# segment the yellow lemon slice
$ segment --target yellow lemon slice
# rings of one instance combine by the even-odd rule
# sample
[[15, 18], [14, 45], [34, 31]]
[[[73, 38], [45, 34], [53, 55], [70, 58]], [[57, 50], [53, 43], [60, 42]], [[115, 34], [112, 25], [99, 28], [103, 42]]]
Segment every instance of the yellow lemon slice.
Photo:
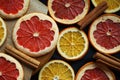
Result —
[[6, 38], [7, 34], [7, 32], [6, 25], [2, 18], [0, 16], [0, 47], [4, 42]]
[[88, 45], [89, 45], [88, 39], [86, 35], [83, 31], [78, 29], [74, 27], [69, 27], [65, 29], [60, 33], [57, 44], [57, 47], [58, 51], [62, 57], [63, 57], [68, 60], [75, 60], [80, 59], [84, 56], [88, 49]]
[[105, 1], [106, 1], [108, 5], [108, 10], [107, 8], [105, 12], [108, 13], [112, 13], [116, 12], [120, 10], [120, 0], [91, 0], [94, 6], [97, 6], [100, 2]]
[[39, 74], [39, 76], [38, 80], [74, 80], [75, 76], [74, 72], [71, 66], [67, 63], [61, 60], [55, 60], [48, 62], [41, 70]]

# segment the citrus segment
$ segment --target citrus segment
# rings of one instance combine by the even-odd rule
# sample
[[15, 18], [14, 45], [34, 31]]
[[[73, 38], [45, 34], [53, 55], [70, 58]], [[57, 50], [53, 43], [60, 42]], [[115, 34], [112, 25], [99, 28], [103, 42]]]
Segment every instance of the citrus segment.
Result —
[[14, 0], [10, 1], [12, 0], [8, 0], [4, 1], [6, 0], [1, 0], [0, 7], [0, 9], [4, 11], [5, 13], [10, 14], [10, 13], [14, 14], [19, 13], [17, 12], [23, 8], [23, 6], [24, 0], [19, 0], [19, 2], [16, 0]]
[[100, 63], [90, 62], [87, 63], [81, 67], [78, 71], [76, 75], [76, 79], [74, 80], [115, 80], [115, 76], [113, 72], [108, 68], [104, 65]]
[[100, 2], [105, 1], [107, 2], [108, 8], [104, 11], [107, 13], [112, 13], [116, 12], [120, 10], [120, 0], [91, 0], [94, 6], [97, 6]]
[[104, 15], [99, 18], [93, 22], [90, 28], [89, 34], [90, 41], [96, 49], [100, 51], [101, 52], [106, 53], [110, 53], [108, 54], [113, 53], [115, 53], [119, 51], [120, 51], [120, 17], [116, 15], [109, 14], [107, 15], [108, 14]]
[[61, 23], [66, 24], [72, 24], [77, 22], [83, 18], [87, 13], [89, 8], [89, 0], [79, 0], [75, 1], [69, 0], [49, 0], [48, 2], [48, 6], [50, 14], [55, 20]]
[[31, 13], [33, 14], [29, 14], [25, 16], [20, 19], [19, 19], [14, 28], [13, 35], [13, 39], [17, 48], [24, 52], [28, 53], [28, 55], [39, 56], [47, 53], [51, 51], [55, 48], [57, 42], [57, 38], [59, 33], [57, 25], [51, 18], [46, 15], [45, 15], [41, 13]]
[[86, 70], [84, 75], [82, 76], [81, 80], [109, 80], [109, 79], [105, 73], [100, 69], [98, 68], [93, 68], [95, 69], [90, 69]]
[[3, 53], [0, 53], [0, 80], [23, 80], [23, 69], [20, 63], [16, 60], [10, 56], [7, 55]]
[[82, 31], [81, 31], [74, 27], [69, 27], [71, 28], [67, 28], [65, 29], [60, 33], [57, 45], [58, 53], [59, 51], [60, 55], [69, 60], [75, 60], [81, 58], [82, 58], [83, 55], [87, 52], [88, 48], [88, 40], [86, 34]]
[[97, 43], [103, 47], [105, 47], [107, 49], [111, 49], [115, 47], [120, 45], [120, 41], [119, 43], [120, 38], [116, 36], [119, 36], [120, 32], [119, 33], [120, 27], [120, 23], [116, 23], [111, 20], [107, 19], [109, 20], [104, 21], [106, 22], [101, 22], [97, 24], [97, 30], [95, 30], [93, 34], [95, 38]]
[[2, 15], [2, 17], [10, 19], [22, 16], [27, 10], [29, 5], [29, 0], [0, 0], [0, 15]]
[[44, 79], [49, 80], [74, 80], [75, 74], [74, 76], [74, 72], [71, 66], [65, 62], [61, 60], [55, 60], [48, 62], [41, 70], [39, 74], [39, 79], [37, 80], [46, 80]]
[[2, 18], [0, 18], [0, 46], [3, 44], [6, 38], [7, 34], [6, 25]]

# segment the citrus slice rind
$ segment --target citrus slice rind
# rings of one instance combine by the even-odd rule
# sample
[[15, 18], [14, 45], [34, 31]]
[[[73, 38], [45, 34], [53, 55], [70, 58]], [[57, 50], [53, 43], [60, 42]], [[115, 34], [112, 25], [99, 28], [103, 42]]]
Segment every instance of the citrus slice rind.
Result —
[[20, 1], [12, 0], [7, 1], [9, 0], [5, 1], [7, 0], [0, 0], [0, 16], [1, 16], [6, 19], [12, 19], [20, 17], [27, 12], [29, 6], [30, 0], [18, 0]]
[[105, 13], [114, 13], [120, 10], [120, 0], [91, 0], [94, 6], [96, 7], [100, 2], [105, 1], [109, 4], [106, 5], [108, 5], [108, 9], [105, 10]]
[[69, 60], [74, 60], [81, 59], [86, 53], [88, 49], [89, 44], [88, 39], [86, 35], [82, 30], [78, 30], [78, 29], [74, 27], [70, 27], [68, 28], [67, 28], [62, 31], [61, 32], [58, 39], [57, 45], [57, 49], [60, 55], [66, 59]]
[[107, 54], [118, 53], [116, 52], [120, 51], [120, 37], [119, 39], [120, 35], [120, 17], [114, 14], [105, 14], [103, 15], [97, 19], [92, 23], [90, 28], [89, 31], [89, 38], [92, 45], [99, 51], [103, 53], [109, 53]]
[[23, 80], [24, 74], [22, 66], [17, 60], [10, 56], [4, 53], [0, 53], [0, 67], [1, 65], [0, 70], [0, 79], [3, 80]]
[[95, 79], [100, 80], [116, 80], [115, 77], [114, 73], [106, 66], [100, 63], [93, 62], [89, 62], [87, 63], [80, 68], [77, 73], [76, 76], [75, 80], [83, 80], [81, 79], [88, 80], [95, 80], [93, 79], [97, 80]]
[[14, 29], [13, 30], [13, 40], [16, 47], [23, 52], [31, 56], [36, 57], [43, 55], [44, 55], [50, 52], [54, 49], [55, 49], [56, 46], [59, 33], [59, 31], [58, 27], [56, 23], [53, 19], [46, 15], [42, 13], [30, 13], [32, 14], [28, 14], [20, 18], [15, 25]]
[[55, 19], [57, 22], [65, 24], [72, 24], [76, 23], [82, 19], [83, 19], [85, 15], [86, 15], [89, 10], [90, 5], [90, 1], [88, 0], [80, 0], [76, 1], [66, 0], [68, 1], [65, 0], [61, 2], [61, 0], [56, 0], [58, 1], [52, 0], [48, 0], [48, 8], [49, 12], [53, 19]]
[[45, 80], [43, 79], [50, 80], [74, 80], [75, 76], [73, 69], [69, 64], [61, 60], [54, 60], [47, 63], [47, 64], [43, 66], [43, 67], [40, 71], [39, 73], [38, 80]]
[[7, 30], [6, 25], [2, 18], [0, 16], [0, 46], [3, 46], [1, 45], [5, 42], [7, 35]]

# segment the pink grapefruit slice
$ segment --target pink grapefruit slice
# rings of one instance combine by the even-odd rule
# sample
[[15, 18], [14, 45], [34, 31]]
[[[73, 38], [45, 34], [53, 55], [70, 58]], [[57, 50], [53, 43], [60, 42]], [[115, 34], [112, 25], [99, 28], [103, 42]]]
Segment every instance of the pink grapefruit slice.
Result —
[[27, 10], [29, 6], [29, 1], [31, 0], [0, 0], [0, 14], [3, 18], [10, 19], [17, 18], [23, 15], [23, 13], [24, 15]]
[[57, 22], [65, 24], [73, 24], [79, 21], [84, 18], [84, 17], [87, 13], [89, 9], [90, 4], [90, 0], [48, 0], [48, 9], [50, 14]]
[[0, 80], [23, 80], [24, 74], [22, 66], [17, 60], [10, 56], [4, 53], [0, 53]]
[[104, 65], [100, 63], [90, 62], [87, 63], [81, 67], [78, 71], [76, 75], [76, 79], [74, 80], [116, 80], [115, 77], [114, 73], [108, 68]]
[[120, 51], [120, 16], [118, 16], [114, 14], [107, 14], [103, 15], [94, 21], [91, 25], [89, 32], [89, 37], [90, 41], [95, 48], [99, 51], [103, 53], [111, 54], [114, 53], [118, 53], [116, 52]]
[[41, 13], [30, 13], [32, 14], [28, 14], [22, 17], [17, 21], [13, 30], [13, 41], [16, 47], [21, 51], [31, 56], [36, 57], [43, 55], [50, 52], [55, 49], [56, 46], [59, 33], [59, 31], [58, 27], [56, 23], [53, 19], [46, 15]]

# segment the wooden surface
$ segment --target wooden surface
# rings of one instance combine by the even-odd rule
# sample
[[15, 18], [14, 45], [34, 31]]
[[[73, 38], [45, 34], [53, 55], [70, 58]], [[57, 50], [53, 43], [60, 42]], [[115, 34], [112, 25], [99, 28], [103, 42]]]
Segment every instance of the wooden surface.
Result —
[[[30, 5], [28, 10], [26, 14], [33, 12], [41, 12], [47, 14], [48, 10], [46, 6], [44, 4], [37, 0], [30, 0]], [[13, 46], [15, 47], [12, 41], [12, 31], [16, 22], [18, 19], [14, 19], [16, 20], [11, 20], [5, 21], [7, 26], [7, 32], [8, 30], [7, 37], [7, 38], [5, 42], [0, 49], [2, 52], [5, 52], [4, 49], [7, 43], [8, 43]], [[39, 70], [38, 68], [38, 70], [34, 69], [27, 65], [22, 62], [20, 63], [22, 64], [24, 71], [24, 80], [30, 80], [31, 77], [33, 73]], [[52, 51], [49, 53], [43, 56], [37, 58], [37, 60], [39, 60], [41, 62], [40, 67], [41, 68], [51, 57], [54, 51], [55, 50]]]

